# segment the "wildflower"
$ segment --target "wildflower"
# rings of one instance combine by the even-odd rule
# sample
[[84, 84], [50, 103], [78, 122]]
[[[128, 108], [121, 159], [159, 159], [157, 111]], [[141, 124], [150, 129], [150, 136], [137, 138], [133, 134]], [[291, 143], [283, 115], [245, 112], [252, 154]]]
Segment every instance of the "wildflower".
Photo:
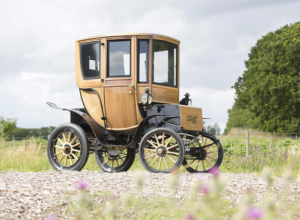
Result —
[[76, 188], [79, 190], [85, 190], [87, 187], [87, 183], [83, 180], [78, 180], [75, 184]]
[[246, 141], [242, 142], [245, 143], [246, 143]]
[[201, 193], [206, 194], [209, 192], [209, 187], [207, 185], [203, 184], [202, 186], [201, 184], [200, 191]]
[[286, 142], [286, 141], [287, 140], [283, 141]]
[[219, 173], [218, 167], [214, 166], [210, 169], [209, 173], [213, 175], [213, 177], [218, 177]]
[[272, 146], [268, 146], [269, 150], [271, 147]]
[[246, 219], [260, 219], [262, 217], [263, 213], [261, 209], [260, 208], [250, 207], [246, 213]]
[[194, 220], [195, 218], [195, 216], [191, 213], [189, 213], [186, 218], [188, 220]]
[[44, 219], [47, 220], [58, 220], [57, 216], [55, 214], [51, 214], [51, 215], [45, 217]]
[[224, 139], [221, 141], [226, 141]]

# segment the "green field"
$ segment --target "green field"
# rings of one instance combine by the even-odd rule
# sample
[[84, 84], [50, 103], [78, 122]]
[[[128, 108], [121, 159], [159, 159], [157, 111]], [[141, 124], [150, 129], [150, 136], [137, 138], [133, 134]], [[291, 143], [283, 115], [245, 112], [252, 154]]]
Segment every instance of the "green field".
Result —
[[[265, 165], [274, 169], [276, 175], [281, 175], [287, 165], [292, 165], [294, 170], [299, 174], [300, 168], [300, 162], [298, 159], [300, 155], [299, 147], [297, 147], [298, 141], [287, 137], [251, 137], [249, 147], [249, 157], [246, 157], [246, 138], [243, 136], [236, 136], [232, 137], [228, 136], [220, 136], [219, 138], [224, 149], [224, 158], [220, 170], [224, 172], [234, 172], [238, 173], [242, 172], [247, 173], [260, 173]], [[42, 139], [36, 139], [32, 138], [27, 140], [12, 142], [7, 142], [3, 140], [0, 143], [0, 170], [5, 171], [15, 171], [32, 172], [53, 170], [47, 159], [46, 150], [47, 141]], [[84, 170], [95, 171], [100, 171], [96, 163], [94, 155], [92, 153], [84, 169]], [[130, 170], [132, 171], [144, 169], [139, 161], [138, 155], [137, 155], [134, 163]], [[178, 172], [186, 172], [182, 166]]]

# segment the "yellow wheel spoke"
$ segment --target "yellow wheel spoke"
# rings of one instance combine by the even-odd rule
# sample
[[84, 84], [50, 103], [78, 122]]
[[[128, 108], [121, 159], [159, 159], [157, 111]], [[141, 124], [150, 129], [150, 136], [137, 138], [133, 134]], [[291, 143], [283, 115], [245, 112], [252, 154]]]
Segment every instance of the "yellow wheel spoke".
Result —
[[172, 146], [168, 148], [166, 149], [168, 150], [174, 148], [178, 146], [178, 144]]
[[158, 140], [156, 133], [155, 136], [158, 146], [160, 144]]
[[117, 165], [119, 168], [119, 163], [117, 158], [116, 163], [117, 161]]
[[165, 133], [163, 133], [162, 140], [162, 145], [164, 145], [164, 141], [166, 140], [164, 140], [165, 136]]
[[156, 152], [156, 150], [152, 149], [143, 148], [145, 149], [143, 150], [152, 151]]
[[70, 144], [72, 145], [73, 143], [77, 138], [77, 136], [75, 136], [72, 140]]
[[156, 148], [159, 146], [154, 145], [152, 142], [152, 141], [147, 140], [148, 144], [149, 143]]
[[114, 160], [112, 160], [112, 167], [114, 167]]
[[206, 153], [208, 154], [217, 152], [219, 151], [210, 151], [208, 152]]
[[72, 158], [70, 156], [69, 158], [71, 165], [73, 165]]
[[205, 165], [203, 159], [202, 161], [203, 171], [205, 171], [206, 170]]
[[155, 154], [151, 155], [144, 158], [146, 159], [150, 158], [157, 155]]
[[207, 157], [212, 159], [216, 160], [218, 159], [210, 156], [207, 156]]
[[66, 155], [65, 160], [65, 166], [67, 166], [67, 161], [68, 157]]
[[55, 154], [55, 156], [60, 154], [64, 152], [63, 151], [59, 151], [61, 152]]
[[212, 166], [208, 160], [206, 159], [204, 160], [207, 162], [212, 168]]
[[80, 152], [80, 150], [72, 149], [72, 151], [79, 152]]
[[150, 166], [152, 167], [153, 165], [159, 157], [157, 155], [156, 157]]
[[161, 165], [162, 157], [160, 157], [159, 165], [159, 169], [160, 171]]
[[54, 147], [62, 149], [64, 149], [64, 147], [62, 147], [55, 145]]
[[81, 144], [79, 143], [76, 144], [71, 146], [72, 148], [75, 147], [79, 146]]
[[174, 138], [172, 137], [171, 136], [165, 146], [167, 149], [167, 147], [172, 139]]
[[71, 133], [72, 132], [69, 132], [68, 139], [68, 143], [70, 143]]
[[167, 153], [170, 154], [179, 155], [179, 153], [171, 152], [168, 151]]
[[75, 156], [77, 155], [74, 155], [72, 152], [71, 154], [74, 158], [78, 160], [79, 159]]
[[195, 163], [193, 162], [197, 159], [194, 159], [191, 163], [186, 165], [185, 168], [187, 168], [191, 167], [192, 163]]
[[167, 162], [164, 156], [163, 158], [166, 165], [167, 169], [169, 169]]
[[167, 155], [165, 156], [167, 157], [172, 161], [175, 163], [176, 163], [172, 158]]
[[61, 160], [66, 156], [64, 154], [60, 159], [59, 162], [60, 164]]
[[195, 170], [197, 171], [198, 170], [198, 166], [199, 166], [200, 161], [199, 159]]
[[66, 138], [64, 133], [63, 132], [63, 138], [65, 144], [66, 142]]
[[63, 145], [65, 144], [58, 138], [57, 140]]
[[119, 157], [122, 161], [123, 162], [125, 161], [119, 156]]

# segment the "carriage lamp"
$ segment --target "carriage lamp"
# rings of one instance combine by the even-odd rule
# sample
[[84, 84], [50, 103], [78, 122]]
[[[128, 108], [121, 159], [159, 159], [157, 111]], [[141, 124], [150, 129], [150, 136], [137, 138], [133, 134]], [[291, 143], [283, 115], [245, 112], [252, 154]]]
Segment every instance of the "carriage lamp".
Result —
[[184, 96], [186, 97], [184, 98], [180, 101], [180, 104], [185, 105], [192, 106], [192, 101], [193, 100], [189, 99], [190, 94], [187, 92]]
[[146, 87], [145, 89], [145, 93], [141, 95], [141, 102], [144, 106], [144, 108], [145, 112], [148, 107], [148, 104], [149, 106], [152, 102], [152, 95], [150, 94], [149, 93], [150, 90], [149, 87]]

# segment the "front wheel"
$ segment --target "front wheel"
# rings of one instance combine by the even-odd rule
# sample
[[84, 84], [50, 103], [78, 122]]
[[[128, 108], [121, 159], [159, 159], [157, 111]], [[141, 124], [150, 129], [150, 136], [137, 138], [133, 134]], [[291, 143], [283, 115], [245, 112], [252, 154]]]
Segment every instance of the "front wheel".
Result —
[[[196, 144], [194, 140], [187, 140], [183, 142], [187, 143], [185, 145], [186, 154], [182, 164], [186, 169], [188, 171], [192, 173], [206, 173], [210, 171], [214, 167], [218, 167], [221, 165], [223, 158], [223, 149], [222, 145], [218, 139], [213, 135], [202, 131], [202, 144], [199, 140]], [[189, 142], [193, 144], [188, 144]]]
[[174, 131], [170, 129], [164, 128], [156, 128], [147, 133], [142, 139], [140, 143], [139, 150], [139, 156], [141, 163], [145, 169], [151, 172], [158, 173], [167, 173], [178, 169], [181, 165], [185, 155], [184, 150], [184, 146], [182, 140], [178, 134]]
[[69, 123], [67, 124], [63, 124], [55, 128], [51, 134], [48, 141], [47, 148], [47, 153], [48, 159], [51, 165], [55, 170], [68, 171], [75, 170], [80, 171], [85, 165], [88, 159], [89, 155], [89, 147], [86, 135], [82, 128], [75, 124]]

